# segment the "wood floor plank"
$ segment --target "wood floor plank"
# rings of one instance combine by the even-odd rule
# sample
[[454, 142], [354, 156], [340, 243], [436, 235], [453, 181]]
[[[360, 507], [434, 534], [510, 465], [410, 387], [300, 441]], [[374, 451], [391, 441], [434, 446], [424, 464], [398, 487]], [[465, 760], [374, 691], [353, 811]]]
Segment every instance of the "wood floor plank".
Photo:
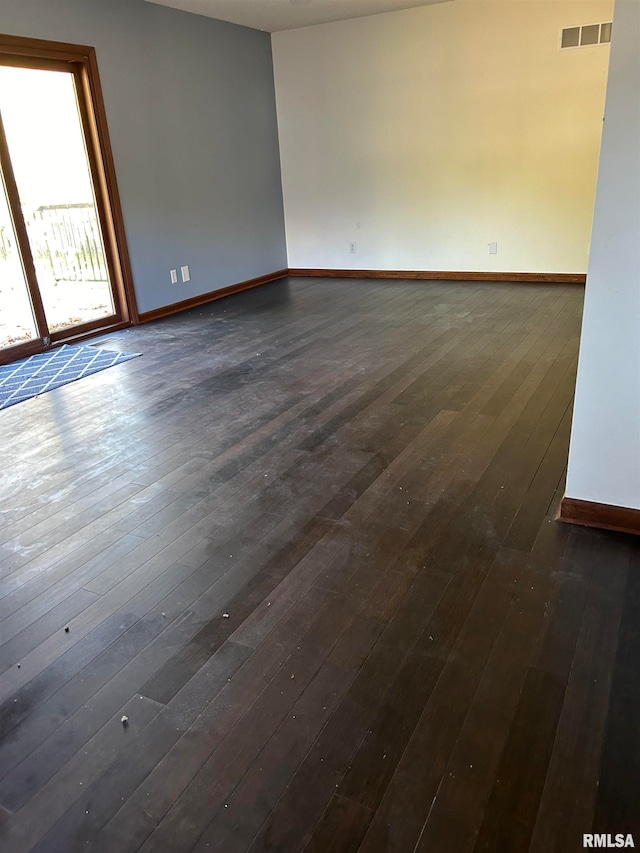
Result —
[[[370, 729], [372, 720], [383, 702], [398, 671], [404, 665], [415, 646], [424, 628], [438, 605], [450, 579], [443, 574], [428, 574], [419, 583], [419, 595], [414, 586], [394, 615], [348, 691], [298, 770], [277, 805], [252, 844], [251, 850], [270, 849], [301, 850], [308, 840], [315, 824], [333, 795], [358, 745]], [[386, 685], [381, 690], [379, 683]]]
[[549, 562], [562, 561], [570, 531], [547, 526], [543, 530], [513, 589], [513, 596], [464, 719], [458, 710], [457, 718], [449, 719], [446, 689], [426, 708], [422, 719], [416, 728], [367, 835], [362, 849], [399, 851], [409, 848], [468, 851], [473, 849], [504, 746], [510, 730], [538, 630], [542, 622], [553, 582], [546, 576]]
[[491, 851], [499, 849], [514, 851], [528, 851], [558, 720], [564, 698], [565, 684], [563, 679], [554, 674], [530, 668], [526, 676], [511, 732], [507, 740], [494, 784], [473, 851]]
[[[84, 802], [100, 803], [100, 809], [95, 808], [87, 818], [81, 802], [66, 815], [57, 830], [51, 834], [64, 842], [67, 827], [73, 827], [74, 837], [108, 849], [133, 849], [142, 842], [156, 822], [151, 815], [162, 808], [162, 802], [173, 803], [187, 767], [194, 761], [196, 769], [202, 761], [203, 738], [211, 738], [225, 725], [223, 717], [228, 716], [230, 725], [245, 705], [258, 696], [300, 639], [309, 629], [330, 598], [325, 592], [315, 590], [303, 598], [275, 630], [270, 642], [261, 645], [257, 653], [237, 643], [225, 643], [173, 699], [142, 734], [138, 742], [109, 769], [84, 795]], [[98, 834], [104, 825], [108, 825], [103, 837]], [[144, 813], [140, 814], [140, 803], [144, 804]]]
[[5, 625], [2, 626], [2, 639], [7, 639], [0, 647], [0, 672], [16, 663], [55, 632], [63, 629], [65, 625], [97, 599], [97, 595], [84, 589], [79, 589], [62, 599], [61, 603], [57, 605], [53, 602], [40, 618], [36, 618], [9, 638]]
[[0, 413], [5, 458], [0, 483], [0, 848], [43, 853], [223, 850], [227, 853], [329, 851], [373, 853], [572, 850], [585, 832], [634, 831], [637, 803], [637, 545], [621, 534], [575, 529], [554, 521], [564, 484], [582, 306], [581, 287], [498, 283], [286, 279], [149, 324], [111, 333], [104, 343], [143, 356]]
[[[226, 737], [146, 842], [142, 849], [176, 849], [176, 827], [180, 827], [180, 849], [189, 849], [189, 845], [196, 842], [209, 823], [211, 810], [234, 786], [233, 780], [240, 780], [260, 751], [259, 738], [265, 736], [269, 739], [288, 711], [314, 677], [324, 657], [330, 659], [336, 645], [341, 643], [359, 614], [368, 607], [371, 598], [381, 584], [379, 573], [369, 564], [359, 570], [362, 582], [353, 584], [349, 592], [334, 601], [317, 622], [237, 727]], [[193, 806], [196, 802], [200, 804], [196, 809], [198, 817], [195, 817]], [[388, 599], [388, 587], [385, 586], [385, 599]]]
[[[64, 850], [70, 843], [78, 848], [82, 845], [90, 845], [100, 830], [118, 810], [126, 798], [138, 787], [194, 720], [206, 707], [209, 698], [224, 688], [249, 656], [250, 650], [238, 644], [226, 643], [201, 672], [201, 679], [193, 679], [171, 706], [163, 709], [145, 726], [141, 727], [139, 736], [131, 738], [126, 751], [117, 758], [93, 784], [84, 784], [84, 791], [35, 846], [35, 850]], [[203, 681], [208, 685], [208, 693], [203, 690]]]
[[[495, 631], [499, 629], [501, 608], [506, 608], [513, 593], [514, 571], [517, 578], [521, 568], [521, 556], [502, 553], [495, 562], [483, 585], [479, 599], [472, 609], [449, 661], [441, 664], [438, 659], [443, 656], [437, 623], [430, 621], [416, 649], [435, 658], [434, 663], [439, 674], [435, 682], [421, 678], [406, 696], [394, 688], [391, 694], [393, 714], [383, 708], [383, 716], [372, 722], [369, 731], [337, 792], [361, 803], [374, 811], [378, 808], [385, 791], [415, 730], [420, 730], [419, 719], [433, 708], [439, 708], [440, 719], [430, 717], [425, 725], [431, 732], [436, 720], [440, 736], [438, 743], [424, 753], [423, 760], [437, 763], [449, 754], [451, 733], [457, 731], [465, 714], [470, 695], [474, 693], [476, 684], [492, 646]], [[420, 709], [420, 715], [411, 719], [408, 713], [414, 696], [419, 697], [413, 708]], [[495, 612], [486, 612], [486, 603], [490, 599]], [[383, 780], [377, 789], [371, 782], [375, 779]], [[374, 773], [366, 767], [372, 763], [378, 767]], [[421, 751], [412, 747], [412, 757]], [[440, 697], [446, 697], [443, 705]], [[486, 618], [487, 622], [477, 621]]]
[[[9, 827], [7, 842], [13, 851], [29, 851], [38, 839], [81, 794], [83, 786], [88, 784], [117, 758], [118, 754], [127, 748], [128, 741], [160, 712], [161, 706], [138, 696], [134, 696], [108, 720], [87, 745], [86, 754], [78, 753], [56, 774], [31, 802], [29, 811], [21, 810]], [[121, 723], [122, 716], [126, 716], [128, 721], [126, 726]]]
[[591, 830], [599, 784], [600, 764], [610, 692], [631, 549], [630, 537], [605, 535], [604, 541], [597, 531], [583, 530], [579, 534], [583, 549], [595, 554], [596, 563], [577, 638], [563, 706], [530, 847], [531, 853], [558, 853], [578, 846], [586, 826]]
[[638, 833], [640, 829], [640, 799], [638, 786], [630, 780], [637, 780], [640, 769], [640, 726], [636, 709], [640, 700], [640, 675], [636, 664], [640, 640], [637, 617], [640, 604], [640, 582], [638, 553], [637, 548], [633, 554], [628, 574], [618, 636], [618, 647], [612, 677], [608, 710], [600, 763], [597, 795], [592, 826], [594, 833], [616, 833], [620, 830], [613, 827], [621, 827], [623, 832]]
[[124, 555], [134, 550], [143, 540], [130, 534], [124, 534], [114, 540], [112, 535], [108, 533], [95, 539], [92, 545], [66, 560], [53, 564], [47, 569], [38, 571], [35, 577], [21, 585], [3, 599], [1, 607], [6, 616], [1, 623], [2, 636], [8, 639], [29, 624], [42, 613], [48, 610], [80, 588], [85, 581], [99, 574]]

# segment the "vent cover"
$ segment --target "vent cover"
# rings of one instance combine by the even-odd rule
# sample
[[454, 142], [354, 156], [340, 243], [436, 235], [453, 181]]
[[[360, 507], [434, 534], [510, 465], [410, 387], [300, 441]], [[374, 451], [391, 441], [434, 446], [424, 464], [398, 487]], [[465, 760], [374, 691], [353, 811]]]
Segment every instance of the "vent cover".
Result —
[[604, 23], [594, 24], [572, 27], [563, 29], [561, 35], [561, 49], [590, 46], [600, 44], [609, 43], [611, 39], [612, 22], [606, 22]]

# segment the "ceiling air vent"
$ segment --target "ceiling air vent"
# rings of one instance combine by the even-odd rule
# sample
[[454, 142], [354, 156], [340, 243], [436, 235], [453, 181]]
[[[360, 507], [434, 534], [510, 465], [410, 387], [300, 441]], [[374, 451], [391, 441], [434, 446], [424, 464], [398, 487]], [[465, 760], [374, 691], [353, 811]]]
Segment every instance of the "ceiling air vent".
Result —
[[561, 49], [589, 46], [611, 42], [611, 36], [612, 22], [603, 23], [564, 28], [561, 35]]

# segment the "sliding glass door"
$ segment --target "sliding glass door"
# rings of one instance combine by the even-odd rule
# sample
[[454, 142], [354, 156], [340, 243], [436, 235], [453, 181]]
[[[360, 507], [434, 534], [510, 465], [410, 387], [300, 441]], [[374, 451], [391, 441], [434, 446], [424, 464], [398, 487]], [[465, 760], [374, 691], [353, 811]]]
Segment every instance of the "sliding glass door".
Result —
[[25, 272], [7, 197], [4, 181], [0, 191], [0, 349], [36, 341], [40, 336], [32, 302], [27, 278]]
[[122, 286], [122, 267], [95, 120], [95, 110], [83, 63], [27, 55], [3, 54], [0, 44], [0, 312], [0, 361], [4, 361], [100, 330], [125, 325], [129, 318], [126, 289]]

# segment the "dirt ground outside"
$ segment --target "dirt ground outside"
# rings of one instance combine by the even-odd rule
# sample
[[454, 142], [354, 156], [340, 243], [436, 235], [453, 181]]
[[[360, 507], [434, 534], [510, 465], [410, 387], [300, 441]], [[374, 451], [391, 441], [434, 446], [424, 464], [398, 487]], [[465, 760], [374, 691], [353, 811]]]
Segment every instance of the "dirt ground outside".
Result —
[[[50, 330], [55, 331], [112, 315], [114, 311], [109, 283], [105, 281], [56, 281], [48, 265], [37, 265], [38, 280]], [[0, 348], [30, 340], [37, 336], [31, 315], [30, 304], [23, 281], [10, 273], [0, 260]]]

